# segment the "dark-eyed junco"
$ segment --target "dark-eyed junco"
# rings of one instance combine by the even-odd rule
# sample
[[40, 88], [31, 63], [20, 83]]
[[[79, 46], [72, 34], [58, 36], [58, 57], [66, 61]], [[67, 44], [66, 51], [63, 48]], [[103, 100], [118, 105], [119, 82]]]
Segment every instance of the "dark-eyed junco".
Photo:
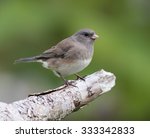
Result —
[[89, 29], [82, 29], [71, 36], [63, 40], [56, 45], [45, 51], [41, 54], [37, 56], [25, 58], [22, 58], [15, 61], [15, 63], [24, 62], [39, 62], [43, 63], [43, 67], [48, 68], [46, 69], [51, 69], [54, 73], [56, 75], [64, 80], [66, 85], [69, 85], [69, 82], [63, 78], [66, 76], [70, 76], [68, 75], [74, 74], [79, 77], [76, 73], [80, 72], [82, 70], [86, 67], [88, 66], [92, 59], [94, 50], [93, 45], [95, 40], [98, 36], [93, 30]]

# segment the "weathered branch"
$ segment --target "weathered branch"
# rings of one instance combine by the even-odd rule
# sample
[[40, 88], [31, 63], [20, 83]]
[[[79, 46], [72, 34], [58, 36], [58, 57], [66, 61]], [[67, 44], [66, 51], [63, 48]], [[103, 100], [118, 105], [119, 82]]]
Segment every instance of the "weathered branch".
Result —
[[77, 87], [70, 86], [64, 87], [66, 86], [62, 86], [56, 89], [52, 90], [48, 90], [45, 94], [37, 96], [31, 96], [23, 100], [17, 101], [10, 104], [2, 103], [0, 103], [0, 120], [60, 120], [72, 112], [77, 110], [81, 107], [87, 104], [102, 94], [109, 91], [115, 84], [115, 77], [112, 73], [106, 72], [103, 70], [96, 72], [86, 77], [85, 76], [85, 81], [79, 79], [79, 80], [72, 81], [72, 84], [76, 86]]

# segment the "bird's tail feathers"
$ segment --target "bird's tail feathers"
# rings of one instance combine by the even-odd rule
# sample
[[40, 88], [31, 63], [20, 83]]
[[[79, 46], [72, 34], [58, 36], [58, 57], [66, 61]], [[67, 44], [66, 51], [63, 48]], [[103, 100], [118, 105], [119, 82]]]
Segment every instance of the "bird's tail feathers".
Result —
[[14, 63], [29, 62], [34, 62], [38, 61], [37, 57], [36, 56], [34, 57], [21, 58], [15, 61]]

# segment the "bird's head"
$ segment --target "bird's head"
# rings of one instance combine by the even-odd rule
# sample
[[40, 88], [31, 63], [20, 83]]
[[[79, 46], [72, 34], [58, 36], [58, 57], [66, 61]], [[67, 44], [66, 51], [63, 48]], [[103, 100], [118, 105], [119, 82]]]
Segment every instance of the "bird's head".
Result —
[[82, 43], [90, 43], [90, 44], [94, 42], [96, 39], [97, 38], [99, 37], [93, 30], [89, 29], [83, 29], [79, 31], [74, 34], [73, 37], [75, 37], [77, 40], [78, 41]]

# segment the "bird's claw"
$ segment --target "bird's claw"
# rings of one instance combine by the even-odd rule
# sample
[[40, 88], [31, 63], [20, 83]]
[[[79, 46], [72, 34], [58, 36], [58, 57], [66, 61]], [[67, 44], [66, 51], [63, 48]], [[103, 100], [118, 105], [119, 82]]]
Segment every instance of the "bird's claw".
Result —
[[77, 74], [75, 74], [77, 78], [77, 80], [80, 79], [84, 81], [85, 81], [85, 79], [79, 75]]
[[76, 85], [72, 84], [73, 82], [74, 81], [70, 82], [67, 80], [66, 79], [65, 84], [66, 87], [70, 86], [77, 87]]

